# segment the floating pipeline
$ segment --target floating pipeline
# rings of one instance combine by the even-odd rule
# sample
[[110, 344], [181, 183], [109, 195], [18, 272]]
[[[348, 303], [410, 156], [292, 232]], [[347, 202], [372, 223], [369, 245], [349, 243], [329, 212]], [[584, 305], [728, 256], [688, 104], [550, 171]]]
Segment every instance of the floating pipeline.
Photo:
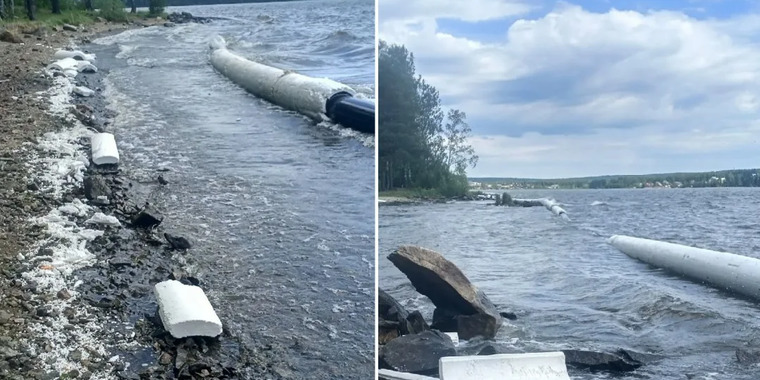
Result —
[[326, 115], [333, 121], [349, 128], [362, 132], [371, 134], [375, 134], [375, 106], [373, 102], [365, 99], [360, 99], [347, 92], [338, 92], [331, 96], [326, 103]]
[[298, 112], [318, 122], [329, 119], [342, 125], [362, 132], [374, 134], [375, 129], [374, 116], [374, 102], [355, 97], [355, 91], [347, 85], [325, 78], [314, 78], [293, 72], [276, 68], [245, 59], [229, 51], [223, 38], [217, 36], [210, 42], [210, 47], [213, 51], [210, 60], [215, 69], [254, 95], [284, 108]]
[[614, 235], [608, 239], [608, 243], [627, 255], [654, 266], [662, 268], [684, 276], [691, 279], [710, 284], [716, 287], [746, 296], [756, 300], [760, 300], [760, 260], [754, 258], [723, 252], [709, 250], [653, 240], [620, 235]]

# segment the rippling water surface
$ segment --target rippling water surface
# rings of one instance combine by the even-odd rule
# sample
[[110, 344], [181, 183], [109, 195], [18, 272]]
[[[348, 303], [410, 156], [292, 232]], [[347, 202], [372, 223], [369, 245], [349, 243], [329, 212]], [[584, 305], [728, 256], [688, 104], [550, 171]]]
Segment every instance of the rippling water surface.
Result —
[[[189, 253], [198, 264], [192, 270], [206, 283], [207, 292], [224, 323], [251, 348], [261, 349], [272, 343], [287, 349], [287, 360], [296, 378], [369, 378], [373, 372], [374, 291], [374, 138], [328, 123], [316, 125], [300, 115], [276, 107], [249, 94], [218, 74], [209, 63], [208, 39], [215, 34], [223, 35], [235, 52], [263, 63], [344, 82], [370, 96], [374, 90], [374, 4], [371, 0], [318, 1], [173, 8], [169, 11], [188, 11], [197, 16], [221, 17], [211, 23], [147, 28], [100, 39], [87, 48], [98, 54], [98, 66], [106, 72], [102, 91], [117, 116], [111, 128], [121, 148], [122, 168], [133, 180], [143, 183], [143, 197], [165, 211], [165, 229], [193, 239], [196, 244]], [[160, 187], [154, 180], [161, 173], [170, 183]]]
[[385, 258], [397, 245], [414, 244], [437, 250], [451, 260], [502, 309], [515, 310], [519, 319], [505, 322], [496, 339], [519, 350], [550, 350], [572, 348], [611, 351], [622, 348], [662, 355], [662, 359], [621, 377], [577, 371], [571, 373], [575, 379], [758, 379], [760, 368], [739, 366], [734, 355], [737, 348], [758, 349], [760, 328], [757, 303], [686, 280], [632, 259], [606, 244], [606, 239], [613, 234], [624, 234], [725, 251], [760, 258], [759, 189], [718, 188], [714, 189], [527, 191], [510, 191], [514, 198], [553, 197], [562, 203], [572, 220], [567, 223], [542, 207], [508, 208], [490, 206], [485, 202], [460, 202], [434, 205], [381, 207], [379, 217], [379, 284], [411, 308], [420, 308], [429, 321], [432, 316], [433, 305], [414, 291], [405, 276]]

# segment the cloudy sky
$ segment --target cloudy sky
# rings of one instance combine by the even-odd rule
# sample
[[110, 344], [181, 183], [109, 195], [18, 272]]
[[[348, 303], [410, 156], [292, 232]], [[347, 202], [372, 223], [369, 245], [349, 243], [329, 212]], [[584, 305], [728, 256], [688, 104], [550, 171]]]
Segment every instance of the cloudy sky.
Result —
[[467, 173], [471, 176], [491, 176], [549, 178], [612, 174], [634, 174], [760, 167], [760, 0], [722, 0], [623, 1], [613, 0], [551, 1], [486, 0], [379, 0], [379, 38], [405, 46], [414, 53], [418, 73], [439, 90], [443, 105], [465, 111], [474, 134], [471, 142], [480, 158], [478, 166]]

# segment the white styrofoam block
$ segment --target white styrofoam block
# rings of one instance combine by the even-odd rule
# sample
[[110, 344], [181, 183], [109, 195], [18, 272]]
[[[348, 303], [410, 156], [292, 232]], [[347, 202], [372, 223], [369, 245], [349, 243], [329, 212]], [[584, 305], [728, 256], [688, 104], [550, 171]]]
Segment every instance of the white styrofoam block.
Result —
[[99, 224], [113, 226], [122, 226], [117, 218], [113, 216], [109, 216], [99, 212], [93, 215], [93, 216], [84, 222], [87, 224]]
[[88, 54], [78, 50], [72, 51], [62, 50], [58, 50], [54, 55], [54, 59], [58, 59], [71, 58], [76, 60], [93, 61], [96, 59], [95, 54]]
[[744, 295], [760, 301], [760, 260], [745, 256], [646, 239], [620, 235], [614, 235], [607, 242], [627, 255], [657, 267], [667, 269], [693, 279], [706, 282], [714, 286]]
[[63, 58], [49, 65], [48, 68], [57, 70], [64, 71], [68, 69], [76, 69], [78, 66], [78, 61], [72, 58]]
[[564, 353], [560, 352], [544, 352], [542, 353], [506, 354], [479, 356], [468, 356], [442, 357], [439, 361], [439, 376], [441, 380], [459, 380], [466, 379], [489, 380], [570, 380], [567, 370]]
[[93, 73], [97, 72], [97, 67], [95, 66], [91, 63], [87, 61], [77, 61], [77, 65], [76, 67], [78, 72], [82, 72]]
[[436, 378], [415, 374], [404, 372], [400, 372], [387, 369], [378, 369], [378, 375], [379, 379], [392, 380], [437, 380]]
[[456, 346], [459, 344], [459, 340], [458, 333], [456, 332], [444, 332], [444, 334], [448, 335], [451, 339], [454, 345]]
[[191, 336], [202, 336], [215, 337], [222, 333], [222, 324], [202, 289], [196, 286], [186, 285], [174, 280], [168, 280], [155, 285], [154, 292], [159, 305], [159, 314], [165, 329], [175, 338], [181, 338]]
[[92, 160], [95, 165], [112, 164], [119, 164], [119, 155], [114, 136], [109, 133], [97, 133], [92, 136], [91, 141], [92, 149], [91, 147]]
[[94, 95], [95, 91], [84, 86], [77, 86], [73, 88], [73, 92], [78, 95], [86, 97], [90, 97], [90, 96]]

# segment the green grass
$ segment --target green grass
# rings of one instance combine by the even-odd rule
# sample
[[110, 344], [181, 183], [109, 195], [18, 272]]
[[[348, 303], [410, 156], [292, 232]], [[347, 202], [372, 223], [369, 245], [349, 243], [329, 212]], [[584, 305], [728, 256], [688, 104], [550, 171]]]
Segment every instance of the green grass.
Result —
[[[14, 27], [28, 29], [44, 26], [51, 27], [65, 24], [78, 25], [88, 25], [96, 22], [98, 17], [110, 18], [108, 14], [103, 14], [98, 11], [92, 12], [80, 9], [75, 9], [63, 10], [61, 14], [53, 14], [50, 9], [37, 9], [35, 22], [27, 19], [25, 8], [16, 6], [14, 14], [15, 18], [9, 18], [0, 20], [0, 27]], [[118, 17], [111, 21], [128, 21], [145, 20], [150, 18], [161, 17], [165, 19], [169, 16], [165, 13], [157, 15], [152, 15], [145, 11], [139, 11], [133, 15], [128, 9], [124, 13], [125, 17], [121, 18], [121, 13], [116, 12]]]

